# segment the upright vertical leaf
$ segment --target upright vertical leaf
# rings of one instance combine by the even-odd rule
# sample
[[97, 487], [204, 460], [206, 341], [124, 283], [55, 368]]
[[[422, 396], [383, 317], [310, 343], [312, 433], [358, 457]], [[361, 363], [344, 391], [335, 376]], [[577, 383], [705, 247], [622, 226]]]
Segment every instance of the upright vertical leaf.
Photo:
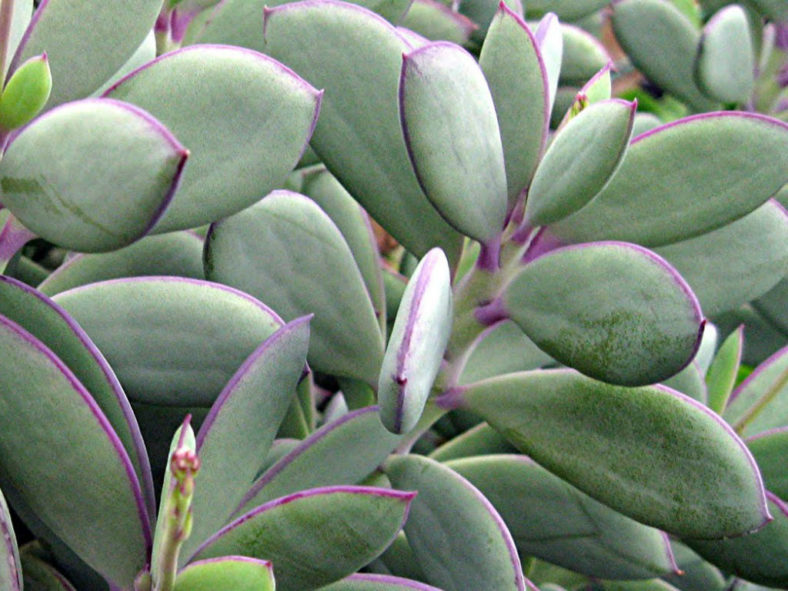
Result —
[[547, 74], [549, 110], [552, 111], [556, 98], [558, 84], [563, 56], [563, 37], [558, 19], [554, 13], [547, 13], [538, 24], [534, 34], [539, 46]]
[[729, 397], [734, 387], [740, 364], [743, 346], [743, 329], [741, 325], [737, 330], [730, 334], [723, 342], [717, 354], [710, 365], [706, 378], [708, 389], [709, 407], [720, 415], [726, 406]]
[[503, 153], [493, 100], [481, 70], [473, 57], [459, 46], [440, 41], [404, 54], [399, 92], [402, 128], [410, 159], [422, 189], [435, 207], [450, 224], [465, 234], [485, 244], [494, 239], [502, 230], [506, 212], [507, 192]]
[[9, 510], [1, 490], [0, 493], [0, 542], [3, 542], [0, 546], [0, 588], [10, 591], [21, 591], [22, 587], [22, 575], [20, 558], [17, 543]]
[[410, 280], [402, 299], [382, 364], [378, 385], [378, 396], [381, 406], [381, 419], [386, 428], [395, 433], [405, 433], [411, 430], [419, 420], [442, 362], [452, 325], [452, 296], [448, 263], [442, 251], [433, 248], [422, 260]]
[[550, 109], [548, 81], [543, 59], [534, 36], [521, 17], [502, 2], [491, 23], [479, 56], [479, 62], [489, 85], [496, 111], [504, 154], [508, 191], [508, 208], [513, 208], [518, 197], [528, 184], [539, 160], [546, 141]]

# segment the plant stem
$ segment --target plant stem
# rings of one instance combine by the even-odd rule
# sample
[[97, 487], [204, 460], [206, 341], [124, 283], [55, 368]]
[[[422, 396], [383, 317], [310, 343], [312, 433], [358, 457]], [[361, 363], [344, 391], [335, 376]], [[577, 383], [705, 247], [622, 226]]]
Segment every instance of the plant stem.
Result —
[[[4, 272], [16, 253], [30, 240], [38, 236], [23, 226], [13, 215], [9, 214], [7, 219], [0, 230], [0, 273]], [[2, 223], [2, 215], [0, 215], [0, 223]]]
[[758, 400], [756, 404], [751, 407], [745, 415], [740, 418], [734, 425], [734, 429], [740, 436], [744, 430], [778, 394], [785, 388], [788, 383], [788, 368], [786, 368], [779, 376], [763, 396]]

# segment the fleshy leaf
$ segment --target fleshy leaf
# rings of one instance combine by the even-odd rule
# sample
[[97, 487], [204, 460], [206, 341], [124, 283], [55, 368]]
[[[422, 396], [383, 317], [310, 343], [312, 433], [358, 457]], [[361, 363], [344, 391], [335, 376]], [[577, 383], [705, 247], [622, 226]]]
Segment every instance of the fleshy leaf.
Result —
[[573, 213], [588, 203], [608, 182], [615, 173], [624, 158], [631, 134], [636, 104], [618, 100], [610, 100], [596, 103], [584, 109], [565, 126], [554, 138], [537, 169], [528, 193], [525, 216], [527, 222], [533, 225], [544, 225], [555, 222]]
[[670, 388], [678, 391], [708, 406], [708, 392], [703, 373], [700, 364], [695, 359], [677, 374], [661, 383]]
[[678, 535], [711, 538], [741, 534], [761, 527], [769, 519], [760, 475], [748, 449], [726, 423], [700, 403], [660, 385], [635, 389], [613, 386], [592, 380], [567, 369], [517, 373], [488, 380], [449, 393], [438, 403], [451, 408], [460, 407], [476, 412], [541, 465], [594, 498], [636, 520]]
[[6, 54], [2, 63], [0, 63], [0, 70], [5, 73], [10, 64], [16, 50], [31, 20], [34, 8], [34, 4], [33, 0], [15, 0], [11, 7], [13, 11], [11, 17], [8, 31]]
[[351, 574], [381, 553], [391, 542], [402, 526], [415, 493], [365, 487], [328, 487], [308, 490], [272, 501], [244, 515], [221, 530], [204, 544], [196, 553], [197, 558], [206, 558], [234, 554], [241, 554], [256, 558], [266, 557], [273, 562], [278, 591], [299, 591], [316, 588]]
[[619, 0], [613, 4], [612, 23], [616, 38], [636, 67], [655, 83], [699, 111], [709, 111], [715, 108], [715, 103], [700, 92], [694, 81], [694, 62], [700, 34], [690, 20], [670, 2], [662, 0]]
[[0, 546], [0, 588], [9, 591], [21, 591], [22, 587], [22, 575], [20, 557], [15, 534], [9, 510], [1, 490], [0, 493], [0, 542], [3, 542]]
[[57, 304], [39, 292], [9, 277], [0, 276], [0, 313], [23, 328], [49, 348], [85, 388], [104, 414], [132, 462], [138, 479], [141, 484], [148, 510], [151, 516], [155, 513], [154, 493], [148, 457], [136, 418], [112, 368], [107, 363], [102, 354], [81, 327]]
[[486, 244], [493, 240], [502, 231], [506, 214], [507, 192], [503, 152], [493, 100], [483, 74], [475, 59], [459, 46], [445, 42], [435, 42], [404, 55], [399, 93], [402, 128], [410, 159], [422, 189], [435, 207], [450, 224], [468, 236]]
[[28, 228], [42, 237], [63, 247], [90, 252], [113, 250], [131, 243], [146, 234], [168, 206], [180, 177], [188, 152], [156, 119], [135, 107], [118, 101], [88, 99], [66, 104], [39, 117], [16, 136], [7, 148], [0, 165], [0, 183], [4, 205]]
[[788, 422], [788, 361], [788, 345], [772, 355], [754, 370], [734, 391], [729, 398], [728, 405], [722, 416], [742, 435], [753, 435], [770, 429], [785, 426]]
[[770, 512], [774, 515], [775, 519], [760, 530], [752, 534], [723, 540], [684, 540], [688, 545], [706, 559], [720, 567], [725, 571], [754, 582], [771, 587], [784, 588], [788, 583], [788, 561], [784, 560], [788, 544], [788, 506], [776, 496], [767, 492]]
[[393, 26], [377, 15], [357, 6], [332, 0], [320, 0], [316, 2], [298, 2], [267, 10], [264, 19], [265, 51], [297, 71], [313, 84], [326, 90], [326, 94], [311, 145], [329, 169], [370, 214], [410, 251], [420, 257], [435, 245], [443, 248], [451, 262], [457, 261], [461, 244], [461, 236], [444, 221], [423, 194], [411, 167], [402, 135], [397, 100], [403, 53], [411, 49]]
[[549, 110], [552, 111], [555, 102], [563, 55], [563, 37], [560, 24], [555, 14], [551, 12], [545, 15], [540, 21], [534, 32], [544, 64], [548, 83], [548, 92]]
[[524, 21], [502, 2], [491, 23], [480, 54], [479, 63], [488, 82], [497, 114], [504, 154], [507, 178], [509, 210], [513, 208], [518, 196], [529, 183], [538, 163], [546, 142], [550, 109], [547, 74], [537, 41]]
[[410, 280], [402, 299], [382, 364], [378, 386], [378, 397], [381, 407], [381, 419], [386, 428], [393, 433], [407, 433], [416, 425], [422, 413], [441, 365], [452, 326], [452, 296], [450, 271], [444, 253], [438, 249], [433, 249], [423, 257]]
[[668, 540], [662, 532], [639, 523], [594, 500], [524, 456], [510, 455], [488, 455], [449, 462], [447, 466], [469, 480], [497, 509], [506, 523], [521, 554], [537, 557], [592, 577], [610, 579], [640, 579], [664, 575], [675, 569]]
[[283, 327], [266, 340], [244, 363], [225, 387], [203, 423], [197, 437], [197, 451], [202, 463], [198, 480], [199, 493], [195, 495], [193, 506], [195, 519], [190, 538], [183, 544], [184, 555], [225, 524], [253, 482], [295, 394], [296, 387], [305, 366], [309, 335], [308, 318], [301, 318]]
[[175, 406], [210, 405], [243, 362], [260, 344], [280, 327], [282, 322], [275, 313], [251, 296], [227, 287], [203, 281], [171, 277], [141, 277], [94, 283], [57, 294], [53, 299], [80, 324], [106, 357], [132, 401]]
[[437, 0], [413, 0], [404, 17], [397, 24], [419, 34], [430, 40], [444, 40], [463, 45], [468, 43], [472, 34], [478, 27], [473, 21], [460, 13], [452, 10], [450, 6]]
[[703, 235], [656, 249], [657, 253], [669, 261], [689, 283], [699, 300], [705, 314], [714, 315], [733, 309], [767, 292], [784, 276], [788, 267], [788, 213], [776, 200], [770, 199], [754, 211], [725, 226]]
[[722, 591], [727, 588], [726, 580], [718, 569], [704, 560], [700, 556], [685, 545], [674, 540], [670, 541], [678, 567], [681, 571], [662, 578], [682, 591]]
[[105, 416], [73, 373], [39, 340], [10, 320], [0, 316], [0, 347], [5, 369], [0, 375], [0, 464], [3, 477], [20, 490], [25, 501], [46, 526], [54, 531], [83, 560], [108, 580], [122, 587], [129, 587], [138, 571], [144, 567], [151, 541], [150, 522], [140, 485], [129, 457]]
[[304, 177], [302, 192], [318, 204], [336, 224], [349, 246], [363, 278], [381, 327], [381, 331], [385, 333], [387, 315], [380, 258], [373, 230], [368, 216], [363, 209], [331, 174], [325, 168]]
[[156, 33], [152, 29], [145, 39], [126, 62], [98, 89], [91, 95], [95, 97], [101, 97], [109, 88], [113, 86], [123, 78], [137, 69], [156, 58]]
[[755, 59], [747, 14], [742, 6], [734, 5], [720, 10], [710, 19], [704, 28], [698, 47], [698, 52], [695, 64], [695, 79], [700, 89], [713, 99], [728, 103], [744, 103], [751, 97], [754, 84]]
[[559, 361], [597, 379], [624, 385], [642, 385], [664, 380], [681, 370], [695, 356], [702, 326], [700, 309], [688, 286], [670, 266], [648, 250], [627, 243], [596, 243], [558, 249], [540, 257], [524, 266], [507, 287], [503, 297], [504, 306], [510, 316], [539, 347]]
[[550, 228], [557, 236], [577, 242], [602, 239], [628, 240], [647, 246], [662, 246], [704, 234], [744, 216], [761, 205], [785, 183], [788, 166], [788, 124], [761, 115], [735, 112], [718, 112], [688, 117], [657, 128], [634, 139], [617, 174], [599, 195], [586, 207]]
[[179, 572], [174, 585], [174, 591], [275, 591], [275, 584], [272, 564], [268, 561], [240, 556], [227, 556], [219, 558], [209, 559], [194, 562]]
[[233, 47], [200, 45], [165, 54], [134, 72], [110, 89], [105, 95], [136, 104], [156, 116], [188, 146], [191, 156], [176, 197], [154, 231], [165, 232], [199, 226], [237, 212], [251, 205], [282, 182], [298, 161], [312, 133], [319, 109], [322, 95], [290, 70], [268, 57], [253, 51]]
[[749, 438], [745, 440], [761, 471], [765, 487], [782, 499], [788, 497], [788, 473], [785, 469], [785, 461], [788, 456], [788, 425], [780, 428], [773, 429]]
[[23, 551], [21, 555], [21, 563], [24, 575], [25, 589], [37, 591], [76, 591], [75, 587], [59, 572], [50, 564], [39, 558], [31, 552], [25, 552]]
[[321, 587], [319, 591], [405, 591], [409, 590], [420, 591], [442, 591], [437, 588], [417, 581], [392, 576], [366, 573], [357, 573], [337, 582], [327, 586]]
[[726, 338], [712, 362], [706, 376], [706, 381], [708, 388], [708, 406], [717, 413], [721, 414], [726, 406], [729, 397], [733, 390], [740, 366], [743, 344], [743, 326], [739, 328]]
[[516, 453], [517, 451], [508, 440], [486, 423], [482, 422], [448, 441], [430, 453], [429, 457], [441, 462], [481, 455], [504, 454]]
[[396, 488], [418, 490], [418, 495], [411, 505], [411, 512], [404, 529], [409, 542], [428, 580], [448, 591], [462, 591], [468, 589], [525, 590], [525, 583], [519, 558], [511, 535], [494, 507], [471, 483], [445, 466], [424, 456], [409, 455], [392, 457], [384, 466], [384, 470]]
[[240, 510], [247, 510], [276, 498], [302, 490], [321, 486], [355, 484], [375, 470], [395, 447], [400, 439], [386, 431], [381, 425], [377, 407], [368, 407], [344, 415], [333, 422], [325, 425], [295, 447], [264, 472], [249, 490], [241, 504]]
[[204, 278], [202, 259], [203, 242], [198, 235], [185, 231], [171, 233], [159, 236], [147, 236], [131, 245], [113, 252], [94, 254], [73, 254], [59, 267], [48, 276], [37, 288], [43, 293], [52, 296], [66, 290], [98, 281], [128, 277], [152, 275], [168, 275], [200, 279]]
[[383, 354], [383, 340], [369, 295], [352, 253], [338, 228], [314, 202], [299, 194], [286, 191], [275, 191], [258, 204], [213, 225], [206, 240], [205, 271], [209, 279], [239, 288], [267, 303], [287, 320], [312, 313], [309, 363], [318, 370], [360, 379], [372, 384], [377, 377]]
[[6, 131], [18, 128], [26, 124], [36, 116], [47, 102], [51, 91], [52, 81], [46, 53], [38, 56], [31, 58], [19, 67], [4, 88], [0, 97], [0, 127]]
[[571, 21], [575, 21], [580, 19], [593, 13], [609, 3], [609, 0], [528, 0], [526, 6], [527, 14], [529, 18], [544, 15], [547, 11], [554, 12], [561, 20]]
[[[56, 0], [43, 0], [39, 5], [14, 57], [10, 70], [14, 70], [27, 59], [46, 51], [49, 58], [53, 80], [53, 90], [47, 105], [51, 107], [88, 96], [105, 82], [137, 49], [153, 26], [161, 8], [162, 0], [128, 0], [120, 4], [103, 2], [63, 2]], [[71, 146], [67, 152], [77, 149]]]
[[611, 58], [605, 48], [598, 39], [585, 30], [577, 26], [562, 24], [563, 48], [563, 54], [560, 75], [561, 85], [569, 85], [573, 83], [583, 85], [601, 69], [610, 62]]
[[781, 280], [777, 285], [768, 292], [756, 300], [752, 302], [752, 306], [756, 309], [758, 313], [767, 319], [784, 334], [788, 335], [788, 317], [785, 313], [785, 302], [788, 301], [788, 277]]

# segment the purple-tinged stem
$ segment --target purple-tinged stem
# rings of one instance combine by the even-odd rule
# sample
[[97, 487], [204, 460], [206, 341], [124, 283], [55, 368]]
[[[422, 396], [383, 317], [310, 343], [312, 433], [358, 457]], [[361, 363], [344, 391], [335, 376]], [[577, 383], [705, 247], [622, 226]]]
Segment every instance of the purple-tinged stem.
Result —
[[7, 266], [16, 253], [29, 241], [37, 237], [37, 235], [26, 228], [11, 214], [0, 231], [0, 272], [4, 272]]

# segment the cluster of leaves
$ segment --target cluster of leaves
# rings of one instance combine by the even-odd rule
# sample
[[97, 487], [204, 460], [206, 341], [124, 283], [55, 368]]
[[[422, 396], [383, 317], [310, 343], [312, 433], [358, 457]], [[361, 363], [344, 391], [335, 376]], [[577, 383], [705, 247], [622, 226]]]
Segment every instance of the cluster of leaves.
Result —
[[[636, 67], [695, 114], [664, 124], [612, 93], [611, 63], [592, 32], [606, 0], [531, 1], [527, 7], [469, 0], [452, 7], [428, 0], [351, 3], [314, 0], [279, 5], [261, 0], [146, 0], [74, 2], [0, 1], [0, 64], [8, 80], [0, 97], [0, 264], [0, 489], [37, 540], [18, 548], [5, 499], [0, 495], [0, 589], [27, 589], [365, 591], [498, 589], [739, 590], [788, 585], [788, 487], [784, 467], [788, 436], [788, 347], [770, 351], [742, 382], [744, 327], [717, 341], [727, 315], [750, 313], [784, 342], [788, 219], [784, 205], [788, 167], [788, 124], [753, 109], [780, 114], [780, 26], [753, 27], [752, 15], [785, 20], [781, 5], [764, 0], [734, 7], [663, 0], [619, 0], [610, 8], [613, 29]], [[368, 214], [403, 246], [383, 265]], [[30, 257], [68, 252], [51, 271]], [[751, 110], [706, 112], [726, 103]]]

